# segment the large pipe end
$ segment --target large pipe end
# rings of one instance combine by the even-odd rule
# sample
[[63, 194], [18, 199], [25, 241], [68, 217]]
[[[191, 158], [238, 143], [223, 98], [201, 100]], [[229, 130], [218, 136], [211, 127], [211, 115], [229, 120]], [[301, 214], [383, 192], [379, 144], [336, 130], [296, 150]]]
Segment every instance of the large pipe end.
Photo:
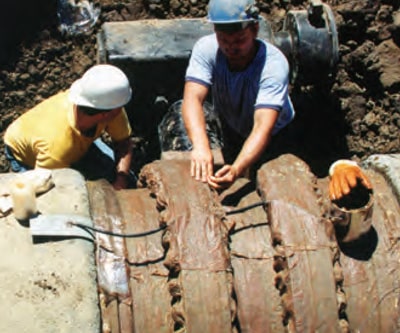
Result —
[[331, 218], [336, 230], [336, 235], [339, 242], [344, 243], [355, 241], [371, 230], [372, 224], [373, 205], [374, 203], [372, 192], [361, 185], [358, 185], [350, 194], [338, 201], [331, 202], [331, 210], [330, 212]]
[[[333, 13], [330, 7], [319, 0], [313, 0], [307, 10], [297, 10], [289, 11], [284, 23], [283, 29], [279, 34], [278, 42], [285, 47], [291, 46], [288, 58], [291, 68], [292, 73], [291, 78], [292, 83], [309, 84], [314, 84], [320, 82], [326, 82], [327, 79], [334, 76], [339, 57], [338, 37]], [[280, 41], [284, 37], [284, 42]]]

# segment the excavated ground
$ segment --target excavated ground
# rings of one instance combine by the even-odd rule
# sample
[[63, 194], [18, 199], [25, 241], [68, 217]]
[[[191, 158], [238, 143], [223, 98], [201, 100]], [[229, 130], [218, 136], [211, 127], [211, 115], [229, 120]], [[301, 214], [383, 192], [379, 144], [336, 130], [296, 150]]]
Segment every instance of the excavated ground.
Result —
[[[267, 213], [260, 208], [234, 216], [226, 221], [230, 234], [218, 223], [222, 214], [218, 201], [203, 184], [193, 183], [182, 163], [156, 162], [142, 169], [143, 165], [157, 158], [154, 147], [158, 139], [136, 136], [134, 169], [140, 176], [144, 188], [100, 196], [106, 204], [93, 205], [93, 214], [103, 221], [104, 210], [110, 209], [109, 201], [119, 201], [121, 211], [105, 211], [112, 217], [121, 215], [121, 220], [130, 221], [134, 215], [137, 223], [128, 223], [125, 232], [140, 232], [156, 228], [159, 218], [170, 227], [161, 242], [159, 233], [148, 239], [127, 240], [130, 290], [136, 297], [133, 319], [124, 300], [114, 298], [101, 309], [122, 322], [109, 325], [136, 325], [137, 331], [167, 331], [171, 321], [176, 332], [182, 329], [208, 331], [217, 325], [229, 328], [213, 330], [220, 332], [270, 327], [277, 331], [296, 330], [310, 332], [325, 326], [327, 331], [346, 331], [348, 325], [365, 332], [389, 332], [398, 329], [396, 308], [397, 296], [390, 290], [397, 289], [398, 235], [396, 223], [400, 212], [389, 187], [380, 175], [370, 173], [376, 192], [374, 226], [361, 253], [343, 246], [340, 255], [336, 242], [332, 242], [332, 229], [320, 212], [326, 194], [317, 188], [326, 189], [326, 175], [329, 164], [339, 157], [365, 158], [374, 153], [399, 153], [400, 101], [400, 4], [398, 0], [374, 1], [327, 1], [334, 11], [340, 40], [340, 61], [333, 85], [327, 90], [325, 85], [294, 87], [292, 96], [298, 116], [286, 133], [284, 150], [297, 156], [286, 155], [264, 166], [260, 173], [258, 193], [246, 184], [239, 183], [218, 198], [224, 206], [244, 207], [261, 199], [275, 199]], [[101, 0], [101, 17], [93, 32], [87, 36], [63, 37], [58, 30], [55, 2], [18, 0], [4, 4], [0, 16], [0, 31], [8, 31], [0, 37], [0, 128], [1, 134], [14, 118], [47, 97], [67, 87], [96, 61], [96, 35], [103, 22], [152, 18], [201, 17], [205, 16], [206, 0], [165, 1], [153, 0]], [[3, 320], [2, 332], [14, 332], [16, 327], [22, 331], [45, 332], [59, 325], [61, 331], [68, 331], [77, 314], [85, 319], [87, 312], [75, 310], [85, 297], [69, 298], [66, 285], [58, 286], [64, 278], [74, 291], [74, 282], [85, 282], [65, 264], [64, 276], [46, 275], [59, 269], [53, 263], [61, 253], [52, 243], [36, 248], [38, 255], [33, 262], [28, 230], [22, 230], [20, 239], [14, 229], [22, 229], [10, 215], [2, 225], [7, 236], [4, 242], [4, 263], [2, 289], [8, 291], [3, 297], [2, 305], [11, 321]], [[279, 29], [288, 10], [305, 7], [306, 1], [258, 1], [260, 8], [275, 30]], [[55, 315], [60, 295], [65, 297], [70, 314]], [[108, 189], [106, 185], [93, 185], [92, 196]], [[8, 172], [8, 165], [1, 154], [0, 171]], [[75, 211], [79, 205], [62, 197], [58, 203], [68, 202]], [[253, 310], [251, 301], [257, 302], [261, 315]], [[44, 305], [46, 313], [36, 313], [38, 304]], [[299, 185], [295, 191], [286, 185], [288, 181]], [[58, 253], [47, 260], [50, 254], [47, 245]], [[213, 295], [222, 302], [210, 302], [209, 295]], [[104, 242], [104, 255], [112, 253]], [[205, 316], [197, 316], [199, 303]], [[30, 298], [35, 306], [26, 311]], [[230, 259], [234, 273], [226, 268]], [[15, 273], [8, 268], [22, 268]], [[165, 308], [169, 315], [157, 311]], [[286, 220], [300, 222], [284, 224]], [[151, 325], [154, 329], [139, 329]], [[20, 321], [22, 312], [27, 317]], [[47, 319], [56, 321], [48, 325]]]
[[[325, 176], [328, 165], [337, 157], [354, 157], [362, 159], [374, 153], [394, 153], [400, 150], [399, 132], [400, 122], [400, 66], [400, 13], [398, 0], [372, 1], [327, 0], [334, 12], [340, 41], [340, 62], [332, 89], [322, 89], [319, 82], [315, 86], [295, 87], [291, 95], [298, 115], [286, 137], [287, 145], [284, 152], [292, 152], [306, 161], [317, 175]], [[98, 2], [102, 10], [100, 18], [93, 32], [87, 36], [73, 37], [62, 36], [58, 30], [56, 1], [39, 0], [34, 2], [22, 0], [5, 3], [0, 14], [0, 26], [7, 34], [0, 36], [0, 133], [2, 134], [11, 121], [26, 110], [60, 90], [65, 89], [87, 69], [96, 62], [96, 35], [104, 21], [136, 20], [150, 18], [205, 17], [207, 1], [103, 0]], [[257, 1], [262, 13], [271, 23], [274, 31], [278, 31], [288, 10], [304, 8], [308, 1]], [[138, 136], [136, 138], [134, 169], [137, 173], [144, 164], [158, 157], [155, 146], [158, 139]], [[0, 171], [7, 171], [9, 166], [1, 155], [0, 160]], [[3, 143], [0, 138], [0, 150]]]

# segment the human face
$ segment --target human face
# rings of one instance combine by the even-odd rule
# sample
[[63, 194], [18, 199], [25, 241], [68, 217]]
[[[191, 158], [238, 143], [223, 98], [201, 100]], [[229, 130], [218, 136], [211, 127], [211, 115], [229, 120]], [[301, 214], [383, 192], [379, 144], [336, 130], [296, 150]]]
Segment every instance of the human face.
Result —
[[87, 117], [94, 117], [101, 116], [101, 119], [110, 115], [116, 114], [119, 112], [117, 111], [122, 109], [120, 108], [110, 109], [104, 110], [87, 107], [80, 106], [78, 107], [81, 114]]
[[105, 111], [100, 113], [97, 115], [97, 119], [99, 119], [99, 122], [107, 122], [111, 120], [117, 116], [120, 113], [121, 109], [122, 108], [114, 108], [116, 109], [109, 110], [105, 110]]
[[76, 107], [77, 111], [77, 125], [79, 129], [84, 130], [92, 127], [98, 124], [103, 123], [110, 121], [114, 118], [121, 112], [122, 108], [117, 108], [110, 110], [104, 110], [99, 112], [99, 110], [93, 111], [93, 112], [88, 109], [80, 107]]
[[232, 32], [228, 32], [216, 30], [216, 35], [219, 46], [224, 55], [227, 57], [229, 64], [232, 70], [241, 70], [245, 68], [251, 61], [254, 57], [256, 50], [256, 46], [255, 39], [257, 35], [257, 30], [258, 26], [254, 25], [255, 26], [249, 26], [244, 29], [238, 31]]

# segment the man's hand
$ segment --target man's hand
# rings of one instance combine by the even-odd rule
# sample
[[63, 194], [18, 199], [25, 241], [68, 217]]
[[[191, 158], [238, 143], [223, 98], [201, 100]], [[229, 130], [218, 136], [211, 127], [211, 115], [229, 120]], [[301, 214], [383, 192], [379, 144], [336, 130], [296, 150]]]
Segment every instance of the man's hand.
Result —
[[230, 165], [224, 165], [223, 167], [216, 172], [214, 176], [211, 175], [208, 179], [208, 182], [210, 186], [216, 189], [222, 189], [227, 188], [232, 185], [234, 181], [239, 177], [238, 172], [234, 166]]
[[131, 138], [127, 138], [118, 142], [114, 142], [114, 151], [116, 166], [116, 177], [113, 183], [114, 190], [126, 189], [129, 183], [129, 171], [132, 158], [132, 150], [133, 144]]
[[355, 162], [351, 161], [339, 161], [330, 167], [330, 171], [329, 196], [331, 200], [340, 200], [343, 196], [348, 195], [353, 188], [357, 186], [357, 182], [360, 181], [360, 183], [368, 189], [372, 189], [372, 186], [368, 178], [361, 169]]
[[193, 148], [191, 155], [191, 176], [198, 180], [198, 181], [207, 182], [209, 176], [213, 175], [213, 156], [211, 151], [209, 148], [201, 149], [197, 149]]

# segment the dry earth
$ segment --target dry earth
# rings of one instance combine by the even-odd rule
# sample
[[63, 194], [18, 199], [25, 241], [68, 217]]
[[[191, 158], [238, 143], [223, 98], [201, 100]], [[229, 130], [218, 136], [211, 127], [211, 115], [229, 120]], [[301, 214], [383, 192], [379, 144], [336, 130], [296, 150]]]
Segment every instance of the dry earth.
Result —
[[[374, 153], [394, 153], [400, 151], [399, 131], [400, 123], [400, 0], [368, 1], [331, 0], [327, 2], [334, 11], [339, 36], [340, 50], [340, 60], [334, 84], [329, 90], [319, 85], [293, 87], [292, 98], [298, 115], [287, 136], [288, 150], [304, 159], [316, 174], [324, 177], [328, 165], [337, 157], [353, 157], [362, 159]], [[101, 16], [94, 30], [88, 36], [70, 37], [62, 36], [58, 30], [56, 1], [39, 0], [35, 1], [16, 0], [5, 2], [0, 13], [0, 31], [7, 32], [0, 35], [0, 129], [1, 135], [11, 121], [26, 110], [60, 90], [65, 89], [87, 69], [96, 62], [96, 35], [104, 21], [138, 20], [149, 18], [204, 17], [208, 0], [101, 0], [97, 2], [101, 7]], [[262, 13], [271, 23], [274, 31], [279, 30], [287, 11], [294, 8], [303, 8], [309, 2], [297, 0], [274, 0], [270, 1], [257, 1]], [[142, 165], [157, 157], [151, 150], [158, 138], [145, 138], [137, 136], [136, 141], [134, 169], [138, 171]], [[8, 165], [2, 156], [0, 160], [0, 171], [8, 171]]]
[[[363, 159], [374, 153], [398, 153], [400, 149], [399, 135], [400, 117], [400, 0], [372, 1], [355, 1], [333, 0], [328, 2], [334, 10], [340, 41], [340, 60], [335, 82], [329, 90], [320, 86], [294, 87], [292, 96], [298, 116], [286, 134], [287, 149], [304, 159], [317, 175], [325, 176], [329, 163], [339, 157], [354, 157]], [[206, 0], [100, 0], [102, 14], [92, 34], [73, 38], [62, 36], [58, 30], [58, 22], [56, 14], [56, 1], [40, 0], [14, 0], [5, 2], [0, 13], [0, 88], [0, 138], [12, 120], [29, 108], [60, 90], [65, 89], [87, 69], [96, 62], [96, 34], [105, 21], [138, 20], [148, 18], [200, 17], [205, 16]], [[59, 296], [63, 297], [68, 307], [59, 317], [68, 320], [73, 317], [70, 312], [77, 300], [64, 290], [75, 286], [60, 283], [61, 279], [52, 266], [52, 260], [42, 262], [42, 251], [51, 254], [46, 246], [38, 246], [33, 250], [29, 239], [14, 231], [18, 226], [11, 218], [1, 225], [5, 231], [2, 246], [5, 259], [13, 268], [18, 261], [17, 274], [4, 268], [2, 281], [10, 287], [3, 288], [4, 311], [11, 320], [24, 314], [24, 320], [11, 327], [5, 327], [9, 321], [3, 323], [2, 332], [11, 332], [27, 330], [45, 332], [56, 327], [48, 325], [47, 318], [53, 319], [57, 309], [53, 302], [58, 301]], [[263, 14], [269, 19], [275, 30], [279, 29], [288, 10], [295, 8], [303, 8], [307, 1], [293, 0], [257, 1]], [[135, 160], [134, 167], [136, 171], [155, 156], [151, 148], [158, 139], [136, 137]], [[72, 273], [81, 278], [80, 266], [75, 262], [71, 269], [68, 260], [62, 278], [70, 278]], [[0, 171], [5, 172], [9, 166], [0, 153]], [[29, 259], [33, 254], [35, 261], [22, 262], [24, 254]], [[86, 315], [85, 311], [74, 312], [81, 317]], [[28, 308], [30, 299], [37, 306]], [[62, 199], [72, 205], [74, 201]], [[12, 294], [16, 288], [22, 291]], [[57, 321], [61, 328], [64, 322]], [[83, 328], [74, 331], [89, 331]], [[93, 281], [89, 278], [80, 281]], [[0, 151], [3, 143], [0, 139]], [[27, 271], [31, 267], [34, 273]]]

